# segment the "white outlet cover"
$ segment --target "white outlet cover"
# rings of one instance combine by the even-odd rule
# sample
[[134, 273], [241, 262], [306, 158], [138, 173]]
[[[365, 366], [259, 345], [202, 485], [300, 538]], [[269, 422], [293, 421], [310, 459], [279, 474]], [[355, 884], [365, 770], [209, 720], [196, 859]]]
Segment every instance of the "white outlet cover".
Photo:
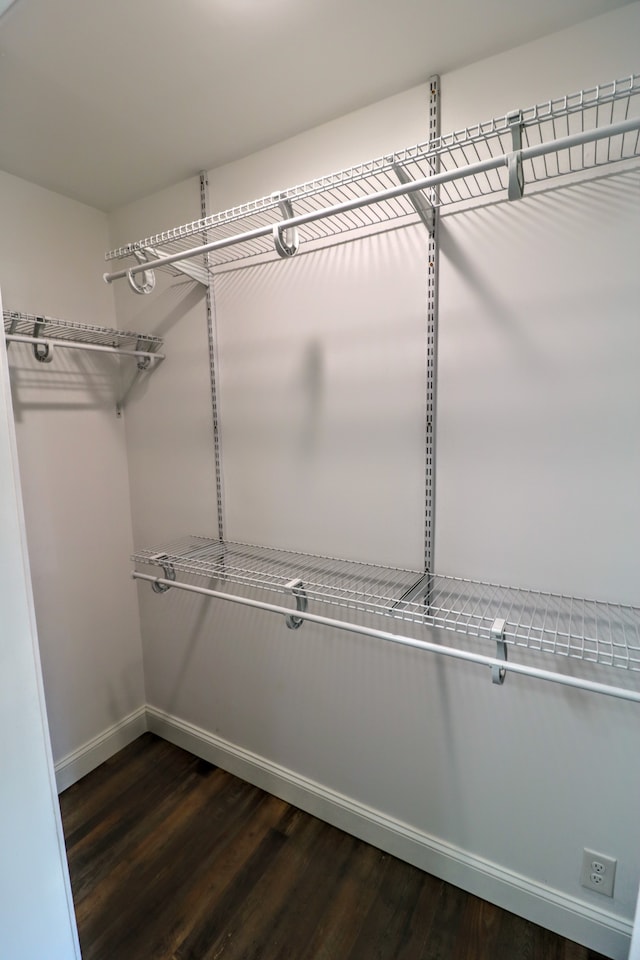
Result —
[[[582, 886], [603, 896], [613, 897], [614, 884], [617, 860], [607, 855], [585, 848], [583, 852], [583, 859], [580, 880]], [[595, 875], [598, 879], [595, 883], [591, 877]]]

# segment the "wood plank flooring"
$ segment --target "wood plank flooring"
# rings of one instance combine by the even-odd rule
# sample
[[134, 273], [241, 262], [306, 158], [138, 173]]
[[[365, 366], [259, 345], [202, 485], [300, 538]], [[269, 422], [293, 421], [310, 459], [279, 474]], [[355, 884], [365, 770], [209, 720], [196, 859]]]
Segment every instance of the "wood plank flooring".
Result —
[[469, 895], [346, 834], [148, 733], [61, 794], [60, 798], [83, 960], [495, 960], [604, 960], [596, 954]]

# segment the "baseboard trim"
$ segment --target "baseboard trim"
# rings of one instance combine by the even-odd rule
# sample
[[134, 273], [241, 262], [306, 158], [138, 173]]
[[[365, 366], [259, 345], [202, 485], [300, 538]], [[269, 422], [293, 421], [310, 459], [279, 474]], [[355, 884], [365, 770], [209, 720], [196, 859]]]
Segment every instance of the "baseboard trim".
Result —
[[427, 834], [227, 741], [201, 728], [147, 705], [147, 726], [148, 730], [327, 822], [441, 879], [615, 960], [625, 960], [628, 956], [632, 927], [631, 921], [515, 873]]
[[77, 749], [56, 762], [54, 766], [58, 794], [70, 786], [134, 740], [147, 730], [147, 708], [143, 705]]

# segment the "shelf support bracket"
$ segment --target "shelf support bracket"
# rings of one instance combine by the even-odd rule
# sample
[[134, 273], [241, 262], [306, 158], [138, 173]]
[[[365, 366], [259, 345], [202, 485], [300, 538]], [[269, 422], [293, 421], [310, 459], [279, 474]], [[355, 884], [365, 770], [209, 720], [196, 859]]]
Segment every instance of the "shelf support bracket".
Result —
[[[507, 646], [505, 638], [505, 619], [495, 619], [491, 629], [491, 638], [496, 641], [496, 658], [507, 662]], [[506, 669], [502, 667], [492, 666], [492, 682], [499, 685], [503, 685], [506, 675]]]
[[[415, 191], [407, 194], [406, 197], [412, 205], [426, 228], [430, 237], [433, 237], [435, 232], [435, 209], [429, 202], [422, 191]], [[402, 184], [409, 184], [413, 182], [411, 177], [405, 169], [399, 163], [392, 163], [392, 168], [398, 180]]]
[[[288, 258], [294, 256], [297, 252], [299, 248], [299, 235], [297, 227], [290, 228], [286, 231], [279, 222], [273, 226], [273, 237], [275, 249], [278, 254], [281, 258]], [[280, 193], [276, 192], [272, 194], [273, 199], [278, 201], [278, 206], [282, 215], [284, 220], [291, 219], [295, 216], [290, 199], [282, 198]], [[288, 237], [284, 235], [288, 232]]]
[[508, 200], [520, 199], [523, 195], [524, 189], [524, 180], [521, 157], [522, 143], [522, 112], [518, 110], [508, 115], [507, 120], [511, 133], [512, 143], [512, 151], [507, 158], [508, 180]]
[[[204, 267], [190, 260], [185, 260], [176, 262], [171, 265], [171, 269], [177, 274], [181, 274], [195, 281], [205, 287], [208, 287], [208, 272]], [[150, 246], [142, 248], [147, 260], [159, 259], [163, 255], [155, 248]]]
[[[151, 562], [157, 563], [162, 567], [164, 574], [164, 579], [175, 581], [176, 577], [175, 568], [167, 562], [169, 558], [164, 554], [158, 554], [149, 558]], [[151, 583], [153, 592], [160, 594], [167, 592], [170, 588], [167, 584], [160, 584], [157, 580]]]
[[[303, 582], [299, 577], [289, 582], [285, 587], [286, 590], [291, 590], [296, 600], [297, 610], [301, 612], [307, 611], [307, 597], [303, 586]], [[303, 618], [297, 617], [292, 614], [285, 617], [286, 626], [290, 629], [298, 629], [304, 622]]]

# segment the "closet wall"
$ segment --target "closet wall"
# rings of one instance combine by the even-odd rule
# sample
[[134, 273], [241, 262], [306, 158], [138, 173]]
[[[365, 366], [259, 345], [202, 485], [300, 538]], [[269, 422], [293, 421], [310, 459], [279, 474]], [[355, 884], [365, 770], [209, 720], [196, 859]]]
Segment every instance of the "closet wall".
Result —
[[[158, 597], [144, 584], [139, 592], [150, 721], [156, 730], [274, 791], [468, 889], [613, 956], [625, 956], [639, 876], [640, 848], [637, 826], [639, 715], [636, 706], [509, 675], [504, 688], [492, 685], [487, 671], [307, 624], [292, 633], [282, 619], [175, 591]], [[638, 401], [633, 370], [638, 354], [637, 177], [628, 174], [442, 220], [437, 566], [440, 571], [638, 603], [633, 552], [640, 528], [634, 485], [638, 474]], [[421, 565], [427, 239], [418, 226], [259, 266], [218, 272], [215, 284], [226, 537], [391, 564]], [[164, 334], [169, 357], [126, 417], [136, 547], [146, 547], [186, 533], [217, 536], [206, 318], [202, 295], [192, 284], [163, 276], [152, 297], [136, 297], [121, 283], [115, 291], [119, 324]], [[640, 5], [634, 5], [442, 78], [442, 132], [636, 70]], [[427, 89], [422, 86], [209, 174], [212, 209], [222, 209], [427, 137]], [[196, 179], [117, 211], [111, 218], [111, 247], [200, 216]], [[578, 885], [584, 846], [618, 857], [615, 899], [605, 900]]]
[[[112, 356], [58, 349], [51, 364], [37, 363], [29, 346], [15, 343], [9, 347], [9, 362], [36, 614], [52, 748], [60, 788], [81, 775], [144, 727], [143, 707], [145, 700], [139, 620], [135, 590], [129, 578], [126, 560], [131, 550], [131, 526], [124, 421], [116, 416], [116, 402], [128, 386], [135, 367]], [[78, 322], [110, 327], [116, 326], [112, 293], [101, 280], [101, 262], [108, 239], [106, 214], [0, 172], [0, 281], [5, 309], [36, 313]]]

